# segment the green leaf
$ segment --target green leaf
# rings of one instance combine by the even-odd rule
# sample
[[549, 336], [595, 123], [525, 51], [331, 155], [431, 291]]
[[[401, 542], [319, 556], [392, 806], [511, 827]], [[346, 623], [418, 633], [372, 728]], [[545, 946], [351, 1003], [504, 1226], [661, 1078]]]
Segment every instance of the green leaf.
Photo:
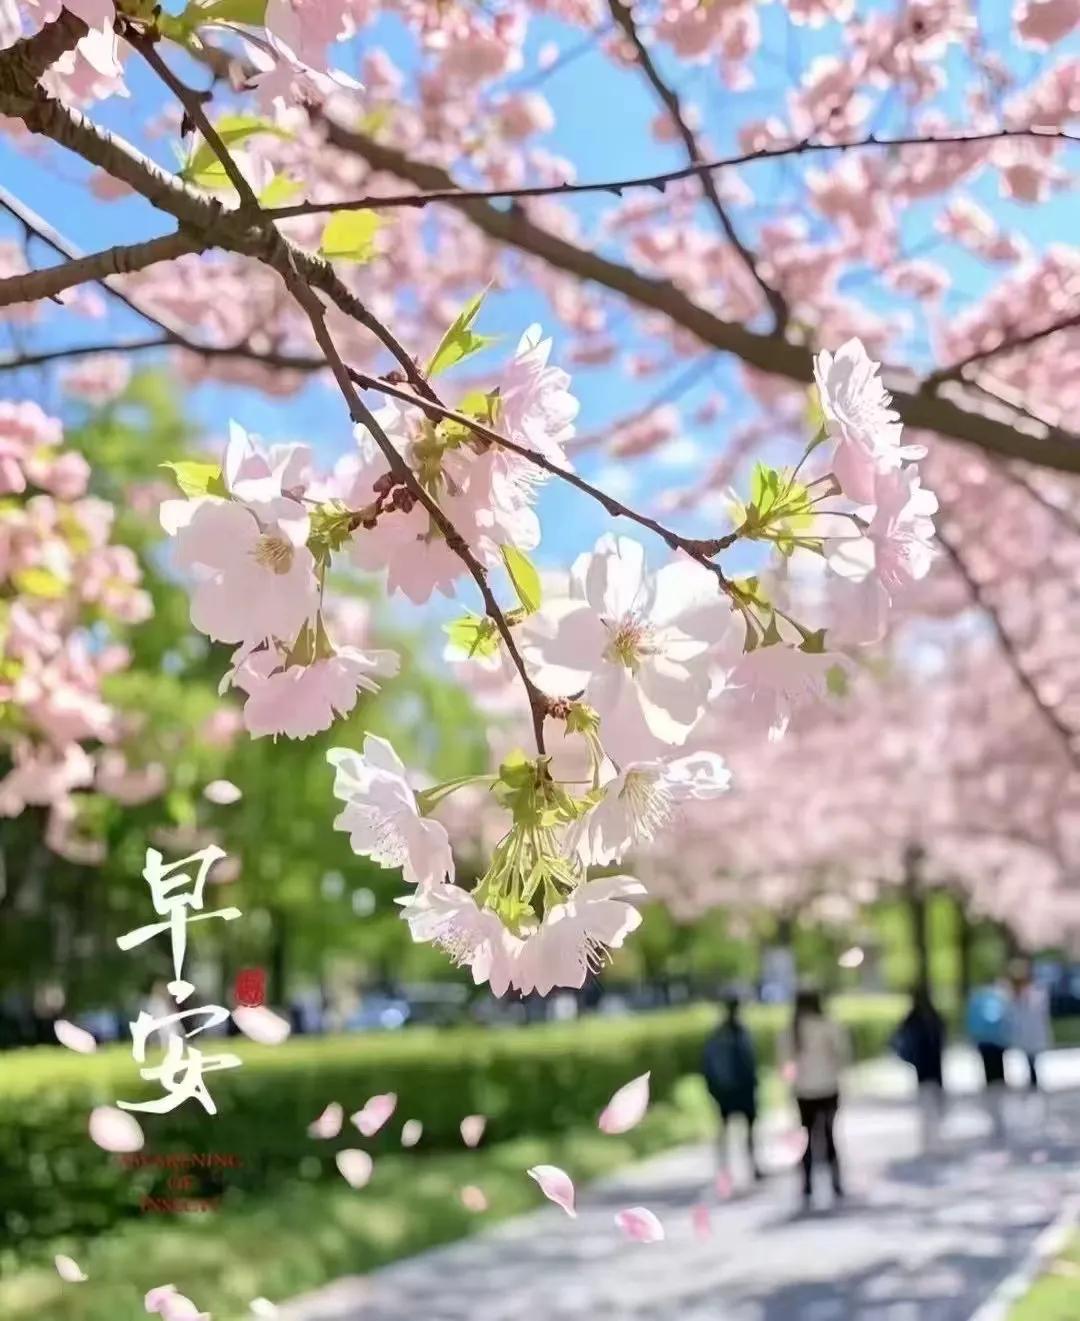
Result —
[[375, 254], [375, 237], [384, 222], [374, 211], [362, 209], [333, 213], [327, 223], [323, 232], [320, 249], [321, 255], [329, 260], [344, 260], [362, 262], [370, 261]]
[[60, 599], [66, 594], [67, 587], [63, 580], [51, 570], [42, 566], [28, 566], [17, 570], [11, 576], [13, 585], [18, 593], [48, 599]]
[[303, 187], [301, 183], [277, 172], [258, 196], [259, 205], [266, 208], [273, 208], [284, 204], [301, 192]]
[[478, 314], [487, 290], [485, 289], [473, 297], [465, 306], [443, 336], [427, 368], [427, 376], [432, 378], [495, 342], [498, 337], [477, 334], [470, 329]]
[[835, 664], [826, 671], [826, 685], [829, 693], [837, 697], [846, 697], [851, 687], [846, 671], [839, 665]]
[[486, 617], [468, 615], [442, 627], [444, 632], [448, 635], [451, 647], [467, 657], [485, 657], [495, 655], [500, 645], [500, 638], [493, 621]]
[[158, 465], [172, 472], [182, 493], [190, 498], [208, 495], [227, 496], [220, 466], [214, 463], [194, 461], [182, 461], [180, 462], [168, 462]]
[[[214, 146], [201, 138], [196, 144], [181, 174], [183, 179], [205, 189], [219, 189], [231, 186]], [[293, 134], [275, 125], [271, 120], [248, 114], [224, 115], [214, 126], [217, 133], [225, 147], [231, 148], [258, 134], [268, 134], [285, 139], [291, 138]]]
[[257, 27], [264, 26], [267, 0], [211, 0], [211, 3], [189, 3], [180, 16], [180, 23], [192, 30], [205, 22], [225, 22]]
[[534, 613], [540, 607], [542, 596], [540, 577], [535, 567], [524, 553], [512, 546], [501, 546], [501, 552], [505, 566], [523, 609], [528, 614]]

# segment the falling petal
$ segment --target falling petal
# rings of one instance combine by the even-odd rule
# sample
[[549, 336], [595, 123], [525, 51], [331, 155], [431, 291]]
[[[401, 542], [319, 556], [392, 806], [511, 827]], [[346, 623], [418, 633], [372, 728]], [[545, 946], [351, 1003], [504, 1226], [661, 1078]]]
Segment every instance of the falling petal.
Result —
[[353, 1188], [363, 1188], [369, 1181], [373, 1171], [373, 1159], [367, 1152], [359, 1149], [344, 1149], [336, 1154], [335, 1161], [340, 1173]]
[[631, 1240], [646, 1243], [658, 1242], [666, 1238], [663, 1226], [653, 1212], [643, 1207], [630, 1207], [615, 1214], [615, 1223], [625, 1236]]
[[249, 1306], [249, 1310], [252, 1315], [264, 1318], [271, 1318], [279, 1316], [278, 1309], [276, 1305], [269, 1300], [263, 1297], [257, 1297], [250, 1302]]
[[473, 1185], [467, 1185], [460, 1189], [460, 1200], [467, 1210], [476, 1213], [482, 1213], [488, 1209], [488, 1200], [482, 1189]]
[[723, 1200], [730, 1198], [733, 1192], [733, 1182], [730, 1173], [726, 1170], [720, 1170], [715, 1177], [714, 1185], [717, 1196]]
[[213, 804], [223, 806], [234, 804], [242, 798], [243, 794], [239, 787], [227, 779], [218, 779], [207, 784], [203, 791], [203, 797]]
[[864, 961], [865, 957], [864, 951], [859, 946], [853, 946], [840, 954], [837, 961], [840, 967], [846, 969], [855, 969], [861, 966]]
[[351, 1116], [351, 1121], [365, 1137], [371, 1137], [381, 1129], [393, 1114], [397, 1103], [397, 1097], [395, 1093], [373, 1095], [366, 1103], [363, 1108]]
[[59, 1043], [71, 1050], [86, 1054], [96, 1051], [98, 1043], [91, 1033], [66, 1020], [59, 1019], [54, 1024], [54, 1032]]
[[537, 1165], [527, 1170], [528, 1175], [537, 1182], [544, 1196], [559, 1206], [571, 1217], [575, 1217], [575, 1189], [572, 1181], [565, 1171], [553, 1165]]
[[421, 1121], [414, 1119], [408, 1119], [402, 1126], [400, 1142], [402, 1146], [409, 1148], [416, 1146], [422, 1137], [423, 1125]]
[[337, 1137], [341, 1131], [344, 1113], [341, 1105], [336, 1102], [332, 1102], [327, 1105], [322, 1113], [307, 1128], [308, 1135], [314, 1138], [323, 1139], [331, 1139]]
[[290, 1036], [291, 1028], [288, 1022], [264, 1006], [251, 1007], [241, 1006], [233, 1010], [232, 1015], [234, 1021], [244, 1035], [255, 1042], [266, 1045], [279, 1045]]
[[153, 1288], [144, 1296], [144, 1306], [147, 1313], [161, 1313], [168, 1298], [177, 1296], [176, 1286], [171, 1283]]
[[699, 1239], [707, 1239], [711, 1237], [711, 1215], [708, 1206], [703, 1204], [697, 1204], [692, 1208], [691, 1215], [692, 1223], [695, 1234]]
[[141, 1150], [146, 1138], [137, 1120], [131, 1114], [114, 1107], [102, 1106], [94, 1109], [89, 1116], [89, 1134], [93, 1142], [105, 1151], [116, 1153], [129, 1153]]
[[68, 1283], [78, 1283], [87, 1280], [87, 1276], [75, 1260], [68, 1256], [62, 1254], [58, 1254], [53, 1257], [56, 1270], [61, 1279]]
[[463, 1142], [467, 1147], [475, 1148], [481, 1140], [485, 1130], [487, 1121], [484, 1115], [470, 1115], [461, 1120], [460, 1131]]
[[599, 1117], [598, 1126], [603, 1133], [615, 1135], [627, 1132], [639, 1123], [647, 1110], [649, 1102], [649, 1085], [650, 1073], [646, 1072], [617, 1090]]

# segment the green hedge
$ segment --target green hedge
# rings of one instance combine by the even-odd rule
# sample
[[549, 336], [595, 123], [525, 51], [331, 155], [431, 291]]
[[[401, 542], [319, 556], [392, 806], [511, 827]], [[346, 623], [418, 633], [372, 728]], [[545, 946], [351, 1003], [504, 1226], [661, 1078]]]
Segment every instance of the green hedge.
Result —
[[[294, 1039], [275, 1049], [230, 1040], [244, 1066], [206, 1075], [219, 1112], [211, 1117], [191, 1101], [166, 1115], [138, 1115], [148, 1139], [145, 1153], [216, 1153], [238, 1158], [239, 1168], [196, 1171], [196, 1189], [169, 1190], [170, 1172], [155, 1167], [131, 1168], [97, 1148], [87, 1136], [87, 1117], [93, 1106], [155, 1095], [154, 1087], [142, 1083], [129, 1052], [118, 1046], [85, 1057], [60, 1049], [40, 1048], [0, 1054], [0, 1231], [16, 1240], [101, 1231], [125, 1216], [137, 1214], [142, 1197], [214, 1196], [229, 1187], [261, 1192], [295, 1179], [339, 1178], [332, 1156], [344, 1146], [366, 1146], [375, 1153], [398, 1148], [402, 1120], [419, 1119], [424, 1125], [420, 1151], [459, 1147], [458, 1124], [470, 1112], [488, 1115], [487, 1142], [561, 1131], [593, 1122], [616, 1086], [649, 1069], [654, 1098], [668, 1098], [680, 1077], [697, 1071], [701, 1048], [716, 1011], [700, 1007], [649, 1015], [515, 1029], [464, 1028]], [[354, 1112], [373, 1093], [398, 1093], [398, 1111], [384, 1131], [368, 1142], [347, 1122], [340, 1137], [331, 1142], [310, 1139], [305, 1128], [332, 1099]], [[880, 1053], [898, 1019], [900, 1002], [886, 997], [836, 1003], [852, 1032], [857, 1056]], [[772, 1061], [784, 1011], [758, 1007], [749, 1014], [763, 1063]]]

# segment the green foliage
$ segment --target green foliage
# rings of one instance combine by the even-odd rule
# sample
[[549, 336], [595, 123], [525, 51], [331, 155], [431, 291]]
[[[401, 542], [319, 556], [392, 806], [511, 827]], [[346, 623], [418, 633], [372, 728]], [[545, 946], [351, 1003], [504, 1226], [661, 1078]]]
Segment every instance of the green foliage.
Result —
[[384, 222], [378, 214], [368, 209], [339, 211], [331, 215], [324, 228], [319, 253], [329, 260], [345, 260], [364, 264], [374, 258], [376, 236]]
[[184, 30], [191, 32], [201, 25], [211, 22], [231, 23], [256, 27], [263, 26], [265, 18], [266, 0], [211, 0], [207, 3], [202, 3], [198, 0], [190, 0], [186, 8], [175, 22]]
[[539, 573], [526, 555], [515, 547], [506, 545], [501, 548], [502, 558], [523, 610], [526, 615], [534, 613], [540, 608], [542, 593]]
[[[215, 146], [201, 139], [194, 147], [181, 173], [181, 178], [199, 187], [212, 190], [229, 188], [233, 186], [228, 178]], [[231, 149], [258, 135], [270, 135], [282, 138], [291, 138], [291, 134], [267, 119], [249, 114], [224, 115], [213, 127], [225, 147]]]
[[182, 493], [189, 498], [210, 495], [225, 497], [227, 493], [222, 476], [220, 465], [214, 463], [191, 460], [175, 462], [165, 462], [159, 466], [172, 472]]
[[[242, 1169], [228, 1171], [228, 1183], [247, 1195], [260, 1195], [298, 1178], [338, 1180], [333, 1151], [362, 1142], [351, 1128], [334, 1143], [309, 1139], [305, 1128], [334, 1098], [353, 1111], [375, 1092], [395, 1091], [399, 1098], [396, 1120], [367, 1145], [377, 1154], [397, 1150], [400, 1121], [412, 1117], [424, 1123], [424, 1150], [451, 1150], [461, 1144], [457, 1126], [467, 1113], [488, 1115], [488, 1141], [501, 1142], [533, 1134], [554, 1134], [592, 1123], [616, 1087], [650, 1069], [652, 1095], [659, 1102], [670, 1098], [680, 1078], [695, 1072], [714, 1011], [697, 1008], [617, 1020], [598, 1019], [512, 1031], [466, 1027], [447, 1030], [412, 1029], [396, 1034], [293, 1039], [277, 1049], [229, 1041], [245, 1061], [241, 1068], [216, 1072], [208, 1079], [219, 1113], [211, 1118], [194, 1102], [165, 1115], [141, 1115], [149, 1152], [230, 1152], [242, 1158]], [[6, 1236], [25, 1241], [67, 1233], [95, 1234], [136, 1213], [141, 1195], [165, 1195], [166, 1171], [126, 1168], [91, 1143], [85, 1129], [91, 1107], [153, 1095], [127, 1051], [117, 1046], [87, 1057], [48, 1047], [8, 1054], [0, 1080], [0, 1184]], [[880, 1054], [898, 1018], [898, 1003], [885, 997], [882, 1002], [838, 1003], [837, 1010], [852, 1029], [857, 1055]], [[776, 1035], [787, 1019], [787, 1009], [759, 1007], [748, 1014], [763, 1066], [774, 1061]]]
[[480, 351], [490, 344], [496, 342], [497, 337], [478, 334], [471, 327], [477, 316], [486, 293], [485, 289], [470, 299], [443, 336], [427, 368], [427, 376], [433, 377]]
[[487, 617], [469, 614], [442, 627], [448, 637], [452, 648], [464, 658], [487, 657], [496, 654], [501, 644], [501, 640], [496, 626], [493, 620]]

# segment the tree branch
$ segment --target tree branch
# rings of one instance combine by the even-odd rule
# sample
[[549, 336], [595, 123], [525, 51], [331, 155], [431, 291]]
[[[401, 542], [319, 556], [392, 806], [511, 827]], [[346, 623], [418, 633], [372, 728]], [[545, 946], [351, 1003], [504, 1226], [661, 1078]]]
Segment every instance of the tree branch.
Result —
[[121, 245], [49, 267], [0, 280], [0, 307], [54, 297], [62, 292], [79, 284], [90, 282], [103, 282], [110, 276], [132, 273], [189, 252], [202, 250], [202, 246], [181, 232], [129, 245]]
[[924, 388], [932, 390], [942, 383], [949, 380], [962, 379], [967, 368], [992, 358], [1027, 347], [1064, 330], [1080, 327], [1080, 311], [1068, 317], [1034, 331], [1003, 339], [1001, 343], [989, 348], [975, 351], [959, 361], [930, 373], [924, 380]]
[[[704, 309], [673, 282], [648, 276], [574, 244], [542, 228], [516, 208], [505, 212], [480, 199], [461, 197], [447, 202], [493, 239], [542, 260], [554, 268], [603, 287], [648, 310], [660, 313], [710, 347], [730, 353], [762, 372], [808, 386], [813, 380], [813, 350], [776, 335], [761, 334]], [[914, 378], [887, 371], [885, 375], [898, 412], [905, 423], [1010, 458], [1023, 460], [1066, 472], [1080, 472], [1080, 436], [1056, 427], [1015, 426], [1016, 411], [1003, 402], [994, 417], [957, 386], [950, 396], [923, 390]], [[331, 144], [361, 156], [373, 169], [397, 175], [426, 190], [455, 191], [452, 178], [440, 167], [413, 160], [395, 148], [377, 142], [362, 133], [325, 120]]]
[[[662, 193], [669, 183], [758, 162], [802, 156], [876, 148], [894, 149], [906, 146], [927, 146], [989, 143], [1009, 139], [1038, 138], [1078, 143], [1080, 136], [1060, 130], [1004, 127], [980, 133], [948, 135], [869, 136], [845, 142], [814, 142], [806, 139], [780, 147], [765, 147], [657, 173], [602, 180], [529, 185], [507, 188], [470, 189], [454, 185], [395, 194], [370, 194], [347, 200], [305, 201], [266, 209], [266, 214], [275, 219], [356, 209], [380, 210], [422, 207], [436, 203], [570, 197], [601, 193], [618, 196], [627, 191], [645, 187]], [[318, 119], [318, 111], [310, 111]]]
[[1009, 667], [1046, 722], [1062, 742], [1073, 765], [1080, 769], [1080, 750], [1077, 746], [1075, 734], [1052, 707], [1043, 700], [1013, 639], [1006, 630], [984, 588], [968, 567], [958, 546], [943, 529], [943, 520], [939, 517], [935, 524], [936, 539], [966, 586], [975, 605], [986, 615]]
[[699, 169], [704, 160], [698, 142], [684, 115], [678, 93], [665, 82], [637, 28], [631, 9], [623, 0], [607, 0], [613, 19], [635, 50], [637, 60], [649, 82], [666, 109], [683, 142], [692, 165], [698, 166], [701, 186], [719, 221], [724, 234], [757, 284], [773, 314], [776, 328], [781, 331], [787, 324], [788, 310], [783, 296], [763, 279], [753, 255], [740, 239], [720, 197], [711, 171]]
[[62, 56], [75, 47], [79, 41], [89, 30], [87, 24], [69, 10], [63, 8], [57, 18], [44, 26], [37, 32], [0, 51], [0, 91], [5, 90], [9, 84], [23, 86], [28, 80], [35, 84], [45, 71]]

